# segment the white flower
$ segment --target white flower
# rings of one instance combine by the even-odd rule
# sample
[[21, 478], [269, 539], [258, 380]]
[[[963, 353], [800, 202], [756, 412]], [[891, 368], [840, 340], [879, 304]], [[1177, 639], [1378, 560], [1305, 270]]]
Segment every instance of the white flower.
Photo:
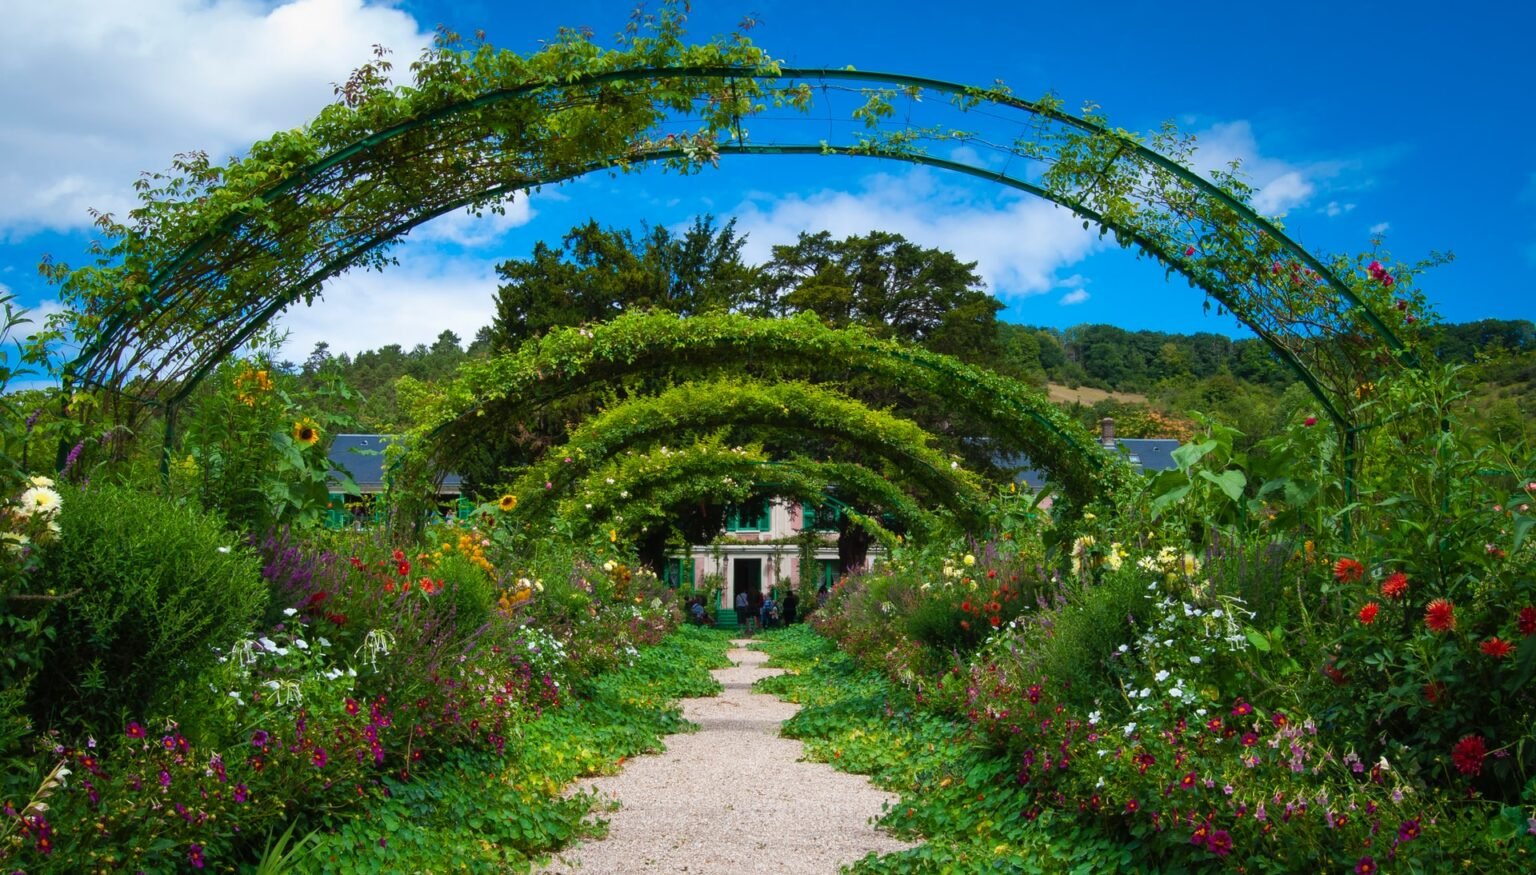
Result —
[[277, 643], [268, 637], [263, 637], [257, 640], [263, 650], [272, 651], [276, 651], [278, 647]]
[[282, 613], [286, 616], [291, 617], [298, 613], [297, 609], [291, 607], [284, 609]]
[[330, 647], [331, 643], [324, 636], [320, 636], [316, 639], [321, 647]]
[[232, 548], [229, 546], [221, 546], [217, 548], [217, 552], [221, 553], [226, 554], [230, 553]]
[[1152, 690], [1149, 688], [1142, 688], [1139, 692], [1139, 696], [1142, 698], [1149, 698], [1152, 694]]
[[50, 478], [40, 475], [34, 475], [29, 478], [29, 482], [32, 487], [51, 488], [55, 486], [55, 482]]
[[35, 514], [49, 516], [56, 513], [61, 503], [61, 499], [58, 493], [49, 487], [34, 486], [23, 493], [19, 500], [20, 507], [17, 512], [24, 517], [29, 517]]
[[302, 650], [307, 650], [309, 647], [308, 643], [302, 639], [294, 639], [292, 643], [296, 647]]
[[1128, 737], [1133, 734], [1137, 726], [1137, 723], [1131, 722], [1126, 725], [1123, 730], [1124, 735]]
[[1168, 670], [1164, 669], [1157, 672], [1154, 677], [1155, 681], [1160, 683], [1166, 680], [1170, 674]]
[[1088, 720], [1090, 724], [1096, 724], [1100, 722], [1102, 718], [1101, 712], [1097, 711], [1092, 711], [1088, 716]]
[[1193, 655], [1189, 657], [1189, 661], [1193, 664], [1200, 664], [1202, 661], [1201, 657], [1197, 655]]

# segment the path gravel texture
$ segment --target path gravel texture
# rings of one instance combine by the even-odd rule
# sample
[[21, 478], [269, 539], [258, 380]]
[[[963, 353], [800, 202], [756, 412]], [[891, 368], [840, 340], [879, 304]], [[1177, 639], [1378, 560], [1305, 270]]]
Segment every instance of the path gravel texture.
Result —
[[619, 805], [609, 816], [608, 838], [581, 844], [557, 856], [542, 872], [552, 875], [596, 875], [600, 873], [786, 873], [790, 875], [824, 875], [873, 851], [888, 854], [911, 846], [875, 829], [871, 822], [894, 796], [876, 789], [862, 777], [838, 772], [824, 764], [801, 761], [802, 744], [779, 736], [779, 726], [799, 709], [768, 695], [750, 692], [753, 681], [782, 672], [762, 667], [767, 655], [747, 648], [750, 640], [736, 640], [728, 654], [734, 666], [712, 672], [725, 688], [718, 697], [683, 700], [684, 715], [701, 726], [697, 733], [669, 735], [665, 753], [631, 760], [619, 774], [581, 782]]

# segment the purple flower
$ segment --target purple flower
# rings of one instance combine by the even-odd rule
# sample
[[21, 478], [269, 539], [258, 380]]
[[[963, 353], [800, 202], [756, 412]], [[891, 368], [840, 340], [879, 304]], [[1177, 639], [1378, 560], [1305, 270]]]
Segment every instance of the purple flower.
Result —
[[328, 752], [322, 747], [317, 747], [312, 754], [311, 759], [312, 764], [317, 768], [324, 768], [328, 762]]
[[172, 778], [169, 772], [162, 769], [159, 773], [159, 783], [164, 788], [170, 787], [172, 782]]
[[245, 803], [249, 797], [249, 792], [247, 787], [242, 783], [237, 783], [234, 788], [233, 794], [233, 798], [236, 803]]
[[37, 408], [25, 419], [25, 427], [27, 432], [30, 433], [33, 429], [42, 412], [42, 408]]
[[65, 464], [59, 473], [61, 477], [68, 473], [73, 466], [78, 460], [84, 449], [84, 440], [75, 445], [67, 455]]
[[193, 868], [200, 869], [204, 868], [205, 862], [202, 845], [194, 843], [188, 847], [188, 861]]
[[251, 737], [251, 742], [252, 746], [262, 748], [266, 747], [270, 739], [269, 733], [265, 730], [256, 730]]

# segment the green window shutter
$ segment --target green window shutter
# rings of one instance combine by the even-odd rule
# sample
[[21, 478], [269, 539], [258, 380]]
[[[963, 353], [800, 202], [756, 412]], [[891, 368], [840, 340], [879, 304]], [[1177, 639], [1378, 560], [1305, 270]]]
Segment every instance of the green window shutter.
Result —
[[757, 530], [761, 532], [767, 532], [771, 530], [771, 504], [766, 500], [760, 500], [758, 504], [759, 511], [757, 521]]

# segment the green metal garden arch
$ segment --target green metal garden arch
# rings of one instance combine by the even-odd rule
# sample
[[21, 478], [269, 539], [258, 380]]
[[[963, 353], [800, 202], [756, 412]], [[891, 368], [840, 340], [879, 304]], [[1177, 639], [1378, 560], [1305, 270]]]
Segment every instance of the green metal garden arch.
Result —
[[[812, 154], [907, 161], [967, 174], [1050, 200], [1181, 274], [1262, 338], [1302, 379], [1352, 448], [1354, 431], [1348, 400], [1355, 388], [1381, 371], [1403, 344], [1344, 279], [1252, 209], [1236, 179], [1207, 180], [1172, 158], [1094, 117], [1070, 115], [1055, 100], [1025, 101], [1000, 88], [979, 88], [906, 74], [780, 67], [757, 51], [732, 53], [716, 42], [713, 54], [678, 45], [603, 67], [586, 58], [563, 76], [485, 62], [487, 52], [439, 52], [419, 66], [416, 88], [372, 88], [373, 98], [330, 108], [308, 128], [255, 144], [245, 160], [222, 170], [195, 160], [156, 192], [131, 226], [115, 226], [98, 267], [54, 272], [77, 336], [92, 338], [65, 371], [66, 386], [102, 387], [124, 402], [160, 410], [172, 445], [177, 408], [211, 370], [291, 304], [316, 298], [323, 282], [352, 267], [382, 266], [390, 243], [429, 219], [462, 208], [491, 208], [514, 193], [590, 173], [658, 162], [691, 173], [725, 155]], [[770, 104], [804, 111], [834, 92], [863, 100], [844, 119], [858, 129], [843, 139], [757, 141], [744, 128]], [[890, 124], [892, 101], [919, 101], [927, 94], [971, 120], [1012, 113], [1015, 137], [1001, 144], [957, 125]], [[1017, 171], [927, 154], [933, 143], [983, 145], [1019, 163]], [[733, 60], [732, 64], [684, 63], [700, 56]], [[687, 121], [703, 124], [692, 133], [669, 130]]]

